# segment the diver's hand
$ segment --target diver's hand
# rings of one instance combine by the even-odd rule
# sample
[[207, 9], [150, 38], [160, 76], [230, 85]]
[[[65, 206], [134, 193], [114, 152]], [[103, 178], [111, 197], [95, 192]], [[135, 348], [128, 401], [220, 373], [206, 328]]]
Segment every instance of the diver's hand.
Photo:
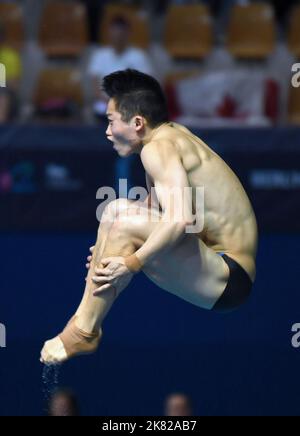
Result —
[[101, 260], [102, 268], [95, 268], [95, 275], [92, 279], [95, 284], [100, 285], [93, 293], [94, 296], [98, 296], [104, 291], [110, 289], [115, 289], [116, 296], [127, 286], [133, 277], [133, 273], [126, 267], [124, 257], [109, 257]]

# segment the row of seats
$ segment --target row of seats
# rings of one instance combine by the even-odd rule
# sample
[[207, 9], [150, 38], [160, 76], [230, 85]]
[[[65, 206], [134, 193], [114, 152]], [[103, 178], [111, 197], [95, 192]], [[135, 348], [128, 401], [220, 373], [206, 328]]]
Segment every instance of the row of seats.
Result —
[[[59, 0], [51, 0], [45, 4], [40, 22], [38, 36], [38, 41], [44, 52], [50, 57], [74, 57], [79, 56], [88, 43], [88, 29], [86, 9], [82, 4], [76, 1], [72, 2], [66, 2]], [[107, 31], [109, 24], [114, 16], [121, 15], [128, 19], [132, 29], [131, 40], [132, 44], [144, 48], [148, 46], [150, 41], [149, 26], [146, 16], [140, 13], [138, 9], [129, 5], [108, 5], [105, 8], [104, 15], [99, 23], [99, 29], [101, 29], [99, 37], [99, 42], [103, 44], [107, 43]], [[7, 2], [2, 2], [0, 5], [0, 10], [1, 24], [5, 26], [7, 37], [7, 42], [13, 47], [20, 50], [25, 40], [24, 17], [24, 12], [22, 8], [19, 4]]]
[[[41, 107], [46, 101], [57, 101], [62, 100], [75, 102], [78, 107], [84, 107], [84, 94], [82, 84], [82, 76], [78, 70], [70, 68], [61, 67], [59, 68], [52, 68], [43, 70], [38, 79], [34, 94], [33, 102], [36, 107]], [[300, 125], [300, 88], [294, 88], [290, 86], [290, 89], [288, 105], [288, 122], [294, 124]], [[185, 77], [184, 76], [178, 76], [178, 81]]]
[[[230, 16], [226, 40], [226, 45], [229, 52], [237, 58], [246, 59], [265, 59], [273, 50], [276, 43], [276, 22], [272, 6], [266, 3], [259, 2], [245, 5], [238, 4], [233, 7]], [[88, 43], [87, 17], [84, 6], [76, 1], [69, 2], [50, 0], [46, 5], [42, 14], [38, 37], [40, 46], [49, 57], [74, 57], [79, 56]], [[168, 10], [165, 25], [164, 45], [173, 58], [190, 59], [202, 59], [210, 53], [214, 45], [214, 23], [207, 6], [199, 4], [189, 5], [171, 5]], [[131, 24], [132, 32], [131, 43], [142, 48], [147, 48], [150, 43], [150, 29], [149, 18], [137, 8], [128, 5], [108, 4], [105, 8], [101, 23], [99, 42], [105, 44], [107, 40], [107, 29], [113, 16], [122, 15], [126, 17]], [[17, 4], [3, 1], [0, 5], [0, 17], [6, 28], [8, 40], [11, 45], [20, 49], [24, 41], [24, 29], [22, 8]], [[287, 36], [288, 46], [290, 50], [296, 57], [300, 57], [300, 4], [292, 12]]]

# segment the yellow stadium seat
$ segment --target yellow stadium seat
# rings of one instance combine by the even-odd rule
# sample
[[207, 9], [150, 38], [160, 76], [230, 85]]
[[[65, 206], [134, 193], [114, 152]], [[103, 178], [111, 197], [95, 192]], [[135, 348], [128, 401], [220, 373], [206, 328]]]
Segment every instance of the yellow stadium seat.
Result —
[[40, 23], [39, 36], [39, 43], [46, 54], [50, 57], [78, 57], [85, 48], [88, 42], [88, 27], [85, 7], [80, 2], [68, 2], [53, 0], [47, 3], [44, 9]]
[[258, 3], [239, 5], [238, 4], [233, 7], [230, 19], [227, 38], [227, 48], [234, 57], [242, 59], [264, 59], [271, 54], [275, 47], [276, 39], [276, 26], [273, 7], [266, 3]]
[[106, 45], [109, 43], [109, 31], [108, 33], [109, 26], [114, 17], [124, 17], [128, 22], [130, 26], [131, 32], [130, 39], [130, 43], [134, 46], [144, 49], [148, 49], [150, 42], [150, 33], [148, 20], [146, 15], [136, 7], [128, 5], [112, 4], [108, 4], [105, 8], [103, 13], [103, 17], [100, 22], [100, 43]]
[[171, 5], [168, 10], [166, 20], [164, 43], [167, 50], [173, 58], [190, 59], [196, 59], [198, 60], [208, 55], [212, 49], [213, 45], [213, 29], [212, 18], [207, 7], [199, 4], [200, 5]]
[[164, 80], [165, 84], [175, 84], [179, 81], [197, 76], [199, 75], [199, 69], [192, 69], [190, 70], [185, 70], [172, 72], [167, 74]]
[[81, 107], [83, 103], [82, 79], [79, 70], [68, 68], [49, 68], [42, 71], [39, 76], [34, 94], [34, 102], [37, 106], [42, 104], [51, 99], [64, 99], [72, 101], [76, 103]]
[[292, 9], [291, 18], [288, 34], [288, 45], [291, 52], [298, 58], [300, 58], [300, 5], [297, 5], [296, 7]]
[[13, 48], [20, 50], [24, 42], [24, 30], [23, 13], [22, 8], [18, 4], [7, 2], [0, 2], [0, 22], [3, 26], [5, 31], [7, 44]]

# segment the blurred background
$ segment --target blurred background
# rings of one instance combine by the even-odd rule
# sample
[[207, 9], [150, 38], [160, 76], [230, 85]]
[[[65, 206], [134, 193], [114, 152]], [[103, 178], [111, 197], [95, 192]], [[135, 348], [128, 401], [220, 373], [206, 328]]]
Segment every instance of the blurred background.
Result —
[[[0, 323], [6, 326], [6, 348], [0, 348], [0, 415], [56, 415], [60, 409], [62, 414], [103, 415], [299, 415], [300, 383], [297, 373], [300, 362], [300, 351], [291, 344], [293, 324], [300, 322], [298, 276], [300, 233], [300, 90], [295, 79], [300, 56], [300, 2], [293, 0], [256, 1], [238, 0], [175, 1], [169, 0], [120, 1], [90, 0], [17, 0], [0, 2], [0, 65], [0, 122]], [[171, 119], [184, 124], [205, 141], [230, 165], [240, 178], [254, 206], [260, 231], [257, 278], [250, 302], [234, 314], [224, 316], [203, 311], [159, 289], [140, 274], [119, 298], [105, 321], [103, 341], [97, 355], [75, 359], [61, 368], [52, 403], [48, 405], [39, 357], [43, 342], [58, 333], [77, 306], [84, 288], [85, 262], [89, 246], [94, 244], [97, 230], [96, 209], [100, 203], [95, 194], [102, 185], [118, 188], [118, 180], [126, 177], [129, 186], [145, 186], [144, 173], [137, 155], [123, 160], [116, 156], [106, 138], [105, 110], [107, 101], [101, 90], [101, 80], [107, 73], [126, 68], [134, 68], [157, 77], [166, 93]]]

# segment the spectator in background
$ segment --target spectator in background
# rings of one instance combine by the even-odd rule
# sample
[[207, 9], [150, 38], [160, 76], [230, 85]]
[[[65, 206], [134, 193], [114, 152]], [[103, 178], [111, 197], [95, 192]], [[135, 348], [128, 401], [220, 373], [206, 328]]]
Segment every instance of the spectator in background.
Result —
[[115, 71], [130, 68], [135, 69], [148, 74], [153, 75], [153, 70], [150, 59], [146, 52], [138, 48], [131, 46], [129, 41], [130, 33], [130, 24], [121, 16], [116, 16], [112, 21], [109, 28], [109, 38], [110, 42], [109, 46], [100, 48], [93, 54], [88, 70], [88, 74], [92, 79], [94, 102], [93, 108], [95, 115], [101, 118], [105, 115], [107, 99], [101, 90], [101, 82], [103, 77]]
[[0, 22], [0, 63], [4, 65], [5, 69], [6, 83], [6, 87], [0, 88], [0, 124], [9, 121], [15, 117], [16, 113], [16, 108], [17, 94], [22, 71], [21, 63], [21, 59], [19, 53], [14, 49], [10, 47], [6, 42], [6, 32], [4, 27]]
[[80, 416], [78, 403], [75, 394], [68, 390], [64, 389], [60, 389], [55, 392], [52, 396], [49, 402], [48, 411], [48, 416]]
[[169, 395], [168, 395], [165, 401], [165, 411], [164, 415], [167, 416], [193, 416], [193, 414], [191, 400], [186, 394], [180, 393], [173, 393]]

